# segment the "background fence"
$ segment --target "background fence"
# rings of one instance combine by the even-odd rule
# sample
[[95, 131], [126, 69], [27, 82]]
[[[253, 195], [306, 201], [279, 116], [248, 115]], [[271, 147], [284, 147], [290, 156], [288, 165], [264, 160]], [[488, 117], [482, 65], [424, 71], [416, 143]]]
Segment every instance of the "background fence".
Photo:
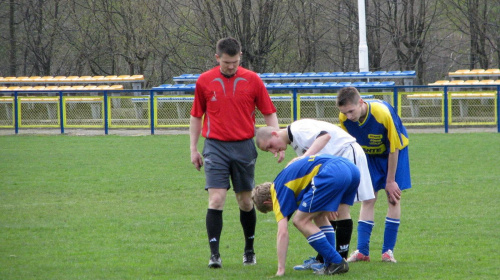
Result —
[[[100, 128], [107, 134], [109, 129], [118, 128], [148, 128], [154, 134], [155, 129], [188, 127], [194, 87], [186, 88], [173, 88], [167, 89], [105, 91], [89, 93], [74, 91], [40, 92], [13, 91], [0, 98], [0, 129], [14, 129], [16, 133], [22, 128], [59, 128], [63, 134], [66, 128]], [[443, 127], [446, 133], [450, 127], [465, 126], [495, 126], [500, 133], [499, 116], [500, 108], [499, 104], [500, 86], [486, 86], [398, 86], [374, 88], [359, 88], [364, 99], [382, 99], [393, 105], [407, 127], [418, 126]], [[303, 89], [299, 87], [273, 87], [271, 97], [277, 109], [277, 114], [281, 125], [286, 125], [297, 119], [304, 118], [314, 118], [338, 124], [339, 111], [335, 104], [336, 92], [341, 87]], [[257, 125], [266, 125], [262, 116], [257, 110], [256, 117]]]

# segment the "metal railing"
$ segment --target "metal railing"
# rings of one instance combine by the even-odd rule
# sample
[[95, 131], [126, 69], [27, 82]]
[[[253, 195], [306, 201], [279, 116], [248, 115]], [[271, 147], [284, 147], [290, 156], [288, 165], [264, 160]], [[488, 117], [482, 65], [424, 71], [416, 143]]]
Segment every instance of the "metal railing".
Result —
[[[165, 128], [188, 127], [194, 88], [180, 85], [160, 89], [99, 91], [89, 95], [88, 91], [25, 92], [25, 91], [1, 92], [9, 95], [0, 97], [0, 128], [14, 129], [16, 134], [23, 128], [41, 127], [58, 128], [63, 134], [67, 128], [94, 128], [103, 129], [106, 135], [112, 128], [149, 128], [154, 135], [155, 129]], [[415, 86], [358, 87], [365, 99], [383, 99], [394, 106], [406, 126], [422, 126], [443, 127], [446, 134], [452, 126], [495, 126], [500, 133], [500, 103], [500, 85]], [[310, 85], [306, 87], [287, 85], [268, 88], [272, 92], [271, 97], [277, 108], [277, 113], [281, 125], [286, 125], [299, 118], [315, 118], [337, 123], [339, 112], [335, 105], [336, 92], [343, 86], [315, 87]], [[264, 125], [263, 116], [257, 110], [256, 125]]]

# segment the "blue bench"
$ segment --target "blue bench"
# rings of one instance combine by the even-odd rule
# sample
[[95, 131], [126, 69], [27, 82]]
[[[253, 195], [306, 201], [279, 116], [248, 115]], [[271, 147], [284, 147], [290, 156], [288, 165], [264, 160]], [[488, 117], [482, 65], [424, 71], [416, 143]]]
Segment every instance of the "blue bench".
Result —
[[[370, 72], [371, 71], [364, 72], [316, 72], [296, 73], [298, 72], [290, 73], [257, 73], [263, 81], [292, 80], [310, 80], [333, 79], [355, 79], [359, 80], [380, 79], [405, 79], [405, 85], [413, 84], [413, 80], [416, 76], [416, 71], [410, 70], [412, 71], [380, 71]], [[172, 78], [174, 82], [185, 82], [196, 81], [200, 74], [183, 74]]]
[[[281, 83], [277, 82], [271, 83], [265, 83], [266, 88], [269, 90], [281, 90], [300, 89], [298, 90], [307, 89], [317, 90], [324, 89], [339, 89], [343, 87], [350, 86], [367, 89], [368, 88], [384, 88], [396, 86], [394, 81], [385, 81], [383, 82], [317, 82], [301, 82], [295, 83], [291, 82], [287, 83]], [[170, 91], [181, 91], [185, 92], [194, 91], [195, 87], [195, 84], [164, 84], [159, 86], [151, 88], [153, 90]]]

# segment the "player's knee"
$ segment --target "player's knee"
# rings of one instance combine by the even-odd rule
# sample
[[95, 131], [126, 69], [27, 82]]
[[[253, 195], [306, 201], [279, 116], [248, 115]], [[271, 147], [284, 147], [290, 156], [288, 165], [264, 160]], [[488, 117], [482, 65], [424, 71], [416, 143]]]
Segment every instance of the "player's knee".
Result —
[[364, 207], [373, 208], [375, 204], [376, 200], [376, 198], [371, 199], [362, 201], [362, 206]]
[[300, 230], [305, 227], [305, 224], [309, 221], [307, 220], [298, 218], [298, 216], [294, 216], [294, 218], [292, 220], [293, 225], [298, 229]]
[[239, 208], [244, 211], [247, 212], [251, 211], [253, 207], [253, 202], [251, 201], [240, 201], [239, 204]]
[[240, 209], [247, 212], [252, 210], [253, 206], [254, 207], [252, 198], [251, 197], [251, 192], [243, 192], [245, 193], [240, 193], [236, 194], [236, 198]]
[[217, 195], [210, 195], [209, 198], [209, 208], [212, 209], [219, 209], [219, 210], [223, 208], [225, 203], [225, 196]]
[[350, 206], [347, 204], [340, 204], [338, 208], [338, 220], [348, 219], [352, 218], [350, 216]]

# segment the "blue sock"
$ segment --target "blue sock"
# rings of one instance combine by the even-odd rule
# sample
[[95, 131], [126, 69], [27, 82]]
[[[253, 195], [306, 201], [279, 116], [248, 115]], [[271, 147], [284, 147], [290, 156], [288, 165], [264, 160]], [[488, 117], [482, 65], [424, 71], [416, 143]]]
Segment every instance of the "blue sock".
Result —
[[384, 238], [384, 245], [383, 243], [382, 253], [387, 252], [385, 251], [390, 250], [394, 251], [394, 248], [396, 243], [398, 231], [400, 223], [400, 219], [394, 219], [386, 217], [385, 225]]
[[324, 259], [324, 264], [335, 263], [342, 263], [342, 258], [332, 245], [330, 244], [325, 235], [322, 231], [317, 232], [317, 233], [310, 235], [307, 239], [309, 243]]
[[333, 226], [329, 225], [331, 226], [324, 226], [320, 227], [321, 231], [324, 233], [329, 243], [335, 248], [336, 244], [336, 237], [335, 232]]
[[358, 223], [358, 243], [357, 248], [363, 255], [368, 256], [369, 256], [369, 247], [370, 239], [373, 227], [374, 227], [374, 221], [365, 221], [359, 220]]

